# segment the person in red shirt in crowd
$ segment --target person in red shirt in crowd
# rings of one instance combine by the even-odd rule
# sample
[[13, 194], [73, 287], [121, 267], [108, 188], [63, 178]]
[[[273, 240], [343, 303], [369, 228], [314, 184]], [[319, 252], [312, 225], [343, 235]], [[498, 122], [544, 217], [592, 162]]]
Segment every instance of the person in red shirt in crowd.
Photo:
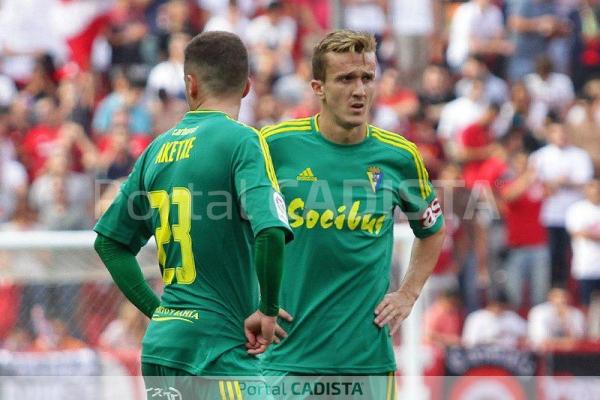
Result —
[[491, 127], [499, 112], [499, 107], [495, 104], [490, 104], [476, 122], [466, 127], [463, 131], [459, 132], [455, 156], [458, 161], [463, 163], [463, 178], [467, 190], [472, 191], [472, 197], [478, 199], [477, 212], [473, 217], [469, 227], [472, 231], [474, 252], [476, 260], [476, 267], [477, 285], [480, 289], [489, 286], [489, 252], [488, 233], [491, 223], [489, 212], [495, 210], [495, 204], [488, 203], [491, 193], [486, 186], [487, 182], [480, 182], [479, 176], [481, 167], [492, 155], [495, 148], [494, 139]]
[[476, 182], [481, 167], [486, 160], [489, 159], [494, 148], [494, 135], [492, 131], [491, 126], [498, 116], [499, 108], [496, 104], [490, 104], [478, 121], [466, 127], [463, 131], [459, 133], [457, 153], [457, 159], [463, 163], [463, 176], [467, 188], [472, 189]]
[[73, 156], [73, 170], [80, 172], [94, 167], [96, 162], [96, 148], [86, 135], [83, 129], [80, 125], [70, 121], [64, 121], [59, 112], [57, 99], [50, 97], [45, 97], [35, 102], [35, 112], [37, 124], [27, 132], [20, 145], [21, 156], [31, 182], [42, 173], [48, 157], [60, 147]]
[[546, 241], [546, 231], [540, 223], [540, 212], [544, 196], [544, 188], [541, 182], [536, 180], [536, 173], [528, 163], [528, 155], [522, 151], [509, 155], [509, 164], [499, 191], [500, 198], [504, 201], [502, 209], [506, 227], [507, 235], [508, 258], [504, 266], [507, 276], [506, 287], [510, 302], [517, 308], [524, 306], [523, 295], [523, 289], [525, 284], [529, 285], [530, 301], [531, 306], [544, 302], [550, 286], [550, 261]]

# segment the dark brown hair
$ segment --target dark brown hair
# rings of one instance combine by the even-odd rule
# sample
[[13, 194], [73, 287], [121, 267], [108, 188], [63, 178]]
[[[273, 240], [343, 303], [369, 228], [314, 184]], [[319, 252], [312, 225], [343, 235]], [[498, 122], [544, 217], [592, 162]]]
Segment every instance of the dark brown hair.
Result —
[[201, 86], [214, 96], [230, 95], [243, 91], [248, 78], [249, 68], [247, 50], [239, 37], [232, 33], [221, 31], [208, 31], [195, 36], [188, 44], [185, 49], [185, 57], [184, 66], [185, 74], [195, 74]]

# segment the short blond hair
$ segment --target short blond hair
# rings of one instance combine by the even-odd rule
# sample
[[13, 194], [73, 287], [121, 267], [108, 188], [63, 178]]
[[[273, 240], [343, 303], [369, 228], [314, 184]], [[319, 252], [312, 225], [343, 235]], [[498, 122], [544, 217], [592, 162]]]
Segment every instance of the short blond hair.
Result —
[[312, 59], [313, 79], [325, 81], [326, 71], [326, 64], [325, 55], [328, 53], [366, 53], [375, 52], [376, 46], [376, 41], [373, 35], [366, 33], [349, 30], [336, 30], [326, 35], [315, 47]]

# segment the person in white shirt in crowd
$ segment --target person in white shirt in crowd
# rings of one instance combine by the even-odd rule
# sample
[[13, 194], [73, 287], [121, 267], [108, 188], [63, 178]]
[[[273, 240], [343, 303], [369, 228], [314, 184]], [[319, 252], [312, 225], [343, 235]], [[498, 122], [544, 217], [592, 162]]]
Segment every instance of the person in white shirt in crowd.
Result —
[[297, 30], [297, 24], [295, 20], [288, 16], [284, 15], [284, 3], [280, 0], [270, 0], [267, 5], [265, 14], [252, 19], [245, 35], [245, 40], [249, 48], [249, 52], [251, 59], [251, 66], [257, 74], [277, 77], [289, 74], [294, 71], [294, 63], [292, 57], [292, 52]]
[[466, 94], [456, 99], [449, 102], [442, 108], [437, 131], [440, 138], [444, 143], [447, 154], [451, 157], [455, 156], [458, 137], [458, 134], [465, 128], [479, 119], [485, 112], [487, 105], [484, 98], [485, 83], [480, 79], [474, 79], [470, 89]]
[[490, 0], [470, 0], [460, 5], [454, 13], [450, 24], [448, 46], [446, 54], [448, 65], [455, 70], [460, 70], [469, 55], [479, 55], [489, 57], [510, 55], [514, 47], [506, 38], [506, 31], [501, 10]]
[[567, 290], [559, 287], [555, 287], [550, 290], [547, 297], [547, 302], [538, 305], [532, 308], [528, 315], [528, 337], [530, 342], [534, 349], [541, 351], [566, 350], [572, 349], [576, 342], [585, 337], [585, 315], [578, 309], [569, 305], [569, 294]]
[[[377, 53], [379, 53], [379, 48], [384, 34], [387, 28], [386, 13], [387, 0], [342, 0], [344, 7], [344, 28], [356, 31], [369, 33], [375, 36], [377, 43]], [[377, 54], [379, 60], [381, 55]]]
[[[1, 73], [0, 74], [0, 107], [9, 107], [17, 95], [18, 91], [16, 86], [13, 80], [9, 77]], [[1, 68], [2, 60], [0, 60], [0, 72]]]
[[527, 334], [527, 322], [515, 312], [508, 308], [509, 301], [507, 296], [502, 290], [496, 289], [490, 292], [488, 296], [488, 303], [485, 308], [475, 311], [468, 315], [465, 321], [462, 338], [464, 347], [489, 346], [493, 346], [511, 349], [519, 346], [524, 340]]
[[502, 79], [492, 74], [480, 56], [471, 55], [467, 58], [462, 68], [462, 78], [455, 84], [455, 90], [457, 97], [466, 95], [470, 90], [473, 84], [473, 79], [481, 79], [484, 83], [484, 92], [483, 97], [485, 102], [490, 103], [502, 104], [508, 100], [509, 94], [509, 89], [507, 83]]
[[396, 66], [400, 71], [403, 83], [416, 89], [419, 83], [419, 78], [423, 70], [428, 64], [435, 46], [441, 43], [441, 33], [443, 29], [443, 11], [442, 2], [438, 0], [390, 0], [390, 9], [391, 25], [397, 42], [396, 59]]
[[600, 179], [594, 179], [585, 186], [585, 199], [575, 203], [568, 210], [566, 217], [566, 225], [572, 240], [573, 255], [571, 272], [573, 277], [578, 281], [582, 304], [589, 305], [593, 292], [600, 292]]
[[249, 18], [246, 17], [238, 5], [239, 0], [229, 0], [228, 6], [225, 12], [212, 15], [208, 20], [204, 27], [204, 31], [225, 31], [234, 33], [241, 37], [244, 41], [244, 36], [250, 22]]
[[493, 129], [497, 137], [502, 137], [512, 131], [518, 131], [524, 134], [526, 142], [535, 142], [533, 147], [530, 143], [524, 143], [528, 151], [536, 150], [541, 147], [538, 143], [545, 134], [544, 128], [548, 113], [547, 105], [538, 101], [533, 101], [524, 82], [520, 81], [511, 85], [510, 92], [510, 100], [504, 103], [500, 109], [500, 113], [493, 126]]
[[535, 72], [530, 74], [526, 75], [524, 80], [528, 90], [534, 102], [539, 102], [545, 104], [549, 110], [554, 112], [561, 116], [565, 116], [570, 107], [572, 106], [575, 99], [574, 87], [570, 77], [562, 73], [554, 72], [553, 64], [550, 58], [546, 56], [542, 56], [537, 59]]
[[542, 224], [547, 230], [549, 247], [552, 269], [552, 284], [563, 284], [567, 281], [568, 267], [567, 255], [570, 244], [569, 235], [565, 227], [567, 210], [583, 197], [582, 188], [593, 178], [593, 165], [590, 157], [585, 151], [570, 144], [567, 131], [562, 123], [552, 122], [547, 125], [547, 138], [550, 143], [531, 154], [530, 161], [537, 173], [537, 179], [545, 185], [545, 195], [540, 216]]
[[197, 0], [198, 6], [210, 16], [209, 18], [215, 16], [221, 16], [226, 15], [231, 4], [235, 4], [236, 6], [243, 15], [247, 17], [254, 14], [258, 5], [264, 1], [248, 0]]
[[169, 42], [168, 59], [158, 64], [151, 69], [148, 78], [146, 86], [146, 93], [153, 99], [157, 99], [159, 90], [164, 89], [169, 96], [174, 98], [185, 99], [185, 86], [183, 62], [184, 60], [184, 50], [191, 37], [185, 33], [176, 33], [170, 36]]

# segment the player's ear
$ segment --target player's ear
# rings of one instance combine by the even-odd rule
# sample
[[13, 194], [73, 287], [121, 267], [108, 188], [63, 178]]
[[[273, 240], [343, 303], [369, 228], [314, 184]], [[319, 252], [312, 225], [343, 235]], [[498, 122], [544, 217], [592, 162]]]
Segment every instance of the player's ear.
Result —
[[192, 100], [197, 98], [198, 96], [198, 82], [195, 75], [191, 74], [186, 74], [185, 76], [186, 88], [186, 92], [188, 99]]
[[323, 81], [319, 80], [314, 80], [313, 78], [310, 83], [314, 94], [322, 100], [325, 96], [323, 85]]
[[244, 89], [242, 96], [242, 98], [246, 97], [250, 91], [252, 85], [251, 80], [252, 79], [248, 78], [246, 83]]

